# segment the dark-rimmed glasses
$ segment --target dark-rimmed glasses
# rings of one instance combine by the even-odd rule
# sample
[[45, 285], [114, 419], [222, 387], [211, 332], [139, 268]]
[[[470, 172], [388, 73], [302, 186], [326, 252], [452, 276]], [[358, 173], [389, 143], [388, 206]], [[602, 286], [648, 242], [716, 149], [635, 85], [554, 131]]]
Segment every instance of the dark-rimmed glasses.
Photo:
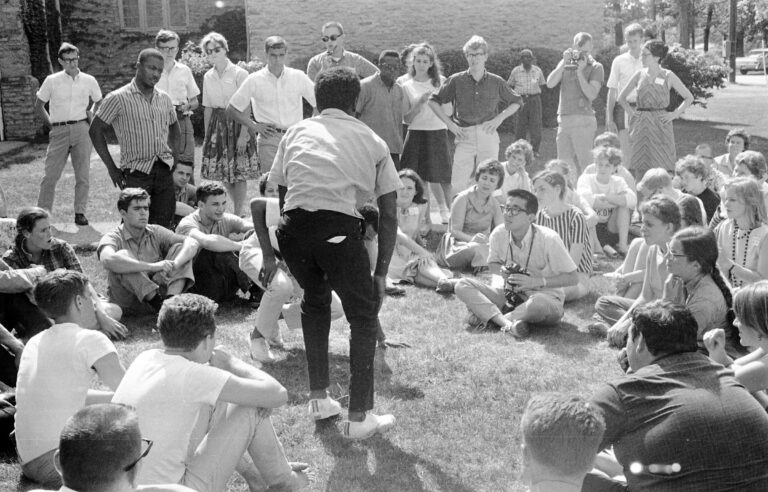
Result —
[[141, 438], [142, 442], [147, 446], [146, 448], [137, 459], [122, 469], [127, 472], [134, 468], [142, 459], [146, 457], [152, 448], [153, 444], [152, 440]]
[[525, 210], [526, 209], [515, 206], [504, 206], [503, 208], [502, 206], [503, 213], [507, 215], [516, 216], [520, 214], [521, 213], [525, 212]]
[[324, 42], [332, 41], [336, 41], [338, 39], [342, 36], [343, 36], [343, 32], [342, 34], [326, 36], [322, 36], [321, 39]]
[[63, 57], [59, 59], [64, 63], [74, 63], [78, 61], [80, 57], [66, 58]]

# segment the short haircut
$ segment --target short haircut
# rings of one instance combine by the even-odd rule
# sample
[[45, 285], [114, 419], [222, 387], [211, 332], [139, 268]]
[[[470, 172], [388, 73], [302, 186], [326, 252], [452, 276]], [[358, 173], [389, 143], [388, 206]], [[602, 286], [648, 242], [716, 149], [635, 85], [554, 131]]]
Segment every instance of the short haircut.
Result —
[[522, 49], [519, 54], [519, 55], [521, 58], [526, 57], [534, 58], [533, 52], [529, 49]]
[[712, 154], [712, 148], [710, 144], [705, 142], [706, 143], [701, 143], [696, 146], [695, 151], [698, 154], [706, 149], [706, 150], [710, 151], [708, 153], [708, 157], [713, 157]]
[[727, 180], [724, 187], [726, 192], [733, 190], [738, 197], [744, 202], [746, 208], [745, 213], [752, 223], [752, 227], [756, 227], [760, 224], [765, 222], [767, 213], [762, 193], [759, 185], [755, 179], [743, 177], [737, 177]]
[[768, 171], [768, 167], [766, 164], [766, 160], [763, 154], [759, 152], [751, 150], [745, 150], [738, 154], [735, 159], [735, 166], [744, 165], [752, 175], [760, 180], [764, 180]]
[[579, 32], [574, 36], [573, 41], [573, 45], [580, 48], [588, 42], [592, 41], [592, 37], [589, 33], [585, 32]]
[[513, 154], [519, 154], [523, 156], [525, 161], [525, 166], [528, 167], [532, 164], [534, 159], [534, 155], [533, 148], [527, 140], [523, 139], [518, 139], [510, 144], [505, 150], [505, 158], [508, 159]]
[[615, 148], [620, 149], [621, 145], [619, 137], [616, 133], [606, 131], [596, 136], [593, 142], [593, 148], [602, 147], [611, 147]]
[[378, 63], [379, 65], [384, 62], [383, 61], [384, 59], [389, 57], [392, 58], [396, 59], [400, 62], [400, 55], [397, 51], [389, 49], [380, 52], [378, 59]]
[[372, 226], [375, 232], [378, 233], [379, 213], [378, 208], [371, 204], [364, 204], [357, 209], [360, 214], [363, 218], [363, 228], [369, 225]]
[[764, 336], [768, 336], [768, 280], [761, 280], [754, 283], [746, 284], [734, 295], [733, 306], [736, 316], [742, 324], [756, 331]]
[[469, 50], [483, 50], [487, 54], [489, 50], [488, 44], [482, 37], [477, 35], [473, 35], [464, 45], [462, 49], [465, 55]]
[[[124, 469], [141, 455], [141, 436], [137, 412], [129, 406], [112, 403], [103, 403], [85, 406], [68, 419], [61, 432], [59, 443], [59, 457], [63, 482], [68, 488], [83, 492], [93, 492], [105, 490], [125, 473]], [[127, 473], [136, 473], [137, 467]]]
[[59, 269], [48, 273], [40, 279], [34, 289], [34, 295], [37, 305], [48, 317], [56, 319], [66, 315], [74, 299], [79, 295], [85, 297], [87, 294], [88, 278], [85, 274], [76, 271]]
[[672, 185], [672, 179], [666, 169], [662, 168], [652, 168], [647, 171], [640, 182], [636, 185], [639, 191], [640, 189], [644, 196], [650, 196], [659, 191]]
[[157, 34], [155, 38], [155, 44], [156, 48], [160, 43], [166, 43], [174, 40], [180, 43], [180, 39], [179, 35], [175, 32], [171, 30], [161, 29]]
[[356, 73], [353, 69], [346, 67], [336, 67], [319, 73], [315, 81], [315, 93], [317, 106], [317, 110], [321, 112], [326, 109], [332, 108], [341, 110], [346, 112], [354, 108], [356, 102], [360, 92], [360, 82]]
[[577, 396], [568, 396], [556, 394], [533, 395], [528, 402], [521, 419], [521, 433], [523, 437], [525, 448], [536, 462], [564, 476], [577, 476], [587, 472], [593, 467], [597, 451], [605, 431], [605, 424], [601, 412], [596, 406]]
[[183, 166], [187, 166], [190, 167], [194, 170], [194, 161], [180, 160], [174, 164], [171, 169], [172, 173], [179, 165]]
[[215, 315], [218, 305], [212, 300], [201, 295], [185, 293], [177, 295], [165, 300], [162, 306], [157, 319], [157, 328], [165, 347], [191, 351], [195, 349], [206, 337], [214, 334], [216, 330]]
[[344, 34], [344, 29], [341, 23], [337, 21], [329, 21], [324, 24], [321, 29], [322, 32], [329, 28], [334, 27], [339, 30], [340, 34]]
[[209, 181], [204, 183], [197, 187], [196, 194], [196, 201], [205, 203], [209, 196], [213, 196], [226, 195], [226, 190], [220, 182]]
[[623, 156], [621, 150], [615, 147], [600, 146], [593, 148], [592, 153], [593, 158], [597, 163], [597, 159], [602, 157], [606, 158], [609, 163], [615, 167], [621, 165]]
[[548, 170], [544, 170], [536, 174], [532, 180], [532, 184], [539, 180], [543, 180], [551, 186], [560, 186], [559, 198], [562, 200], [563, 199], [568, 188], [565, 177], [561, 174], [555, 171]]
[[681, 215], [681, 227], [704, 225], [706, 218], [702, 213], [701, 205], [701, 201], [696, 197], [687, 193], [683, 193], [677, 202]]
[[679, 207], [676, 202], [666, 196], [659, 196], [643, 202], [640, 207], [640, 212], [644, 215], [648, 214], [656, 218], [665, 224], [669, 224], [673, 225], [673, 231], [677, 231], [680, 227], [681, 223], [681, 215]]
[[143, 65], [149, 58], [153, 58], [158, 59], [162, 61], [164, 60], [162, 53], [158, 50], [154, 48], [146, 48], [141, 51], [138, 56], [137, 61], [138, 63]]
[[746, 128], [738, 127], [729, 131], [726, 137], [726, 143], [729, 143], [733, 137], [737, 137], [741, 138], [744, 142], [744, 150], [748, 150], [750, 142], [750, 134], [744, 129]]
[[259, 179], [258, 184], [259, 192], [261, 196], [265, 196], [266, 191], [267, 183], [269, 179], [269, 173], [264, 173]]
[[695, 319], [687, 307], [680, 304], [664, 300], [655, 300], [635, 308], [631, 313], [632, 325], [628, 334], [635, 340], [641, 334], [650, 353], [655, 356], [697, 351], [697, 337], [698, 327]]
[[538, 200], [534, 194], [526, 190], [522, 189], [514, 189], [507, 192], [507, 197], [523, 199], [526, 203], [525, 208], [526, 214], [536, 214], [538, 211]]
[[486, 159], [478, 164], [476, 169], [474, 178], [476, 182], [479, 181], [480, 176], [485, 173], [498, 176], [497, 189], [501, 188], [504, 182], [505, 172], [503, 167], [497, 159]]
[[410, 179], [414, 182], [415, 190], [415, 194], [413, 198], [413, 203], [420, 204], [427, 203], [427, 199], [424, 197], [426, 186], [424, 182], [420, 176], [412, 169], [408, 168], [404, 168], [399, 172], [399, 176], [401, 179], [404, 178]]
[[637, 23], [632, 23], [625, 28], [624, 33], [625, 38], [636, 35], [639, 36], [643, 36], [644, 30], [641, 24]]
[[79, 55], [79, 49], [74, 45], [67, 42], [63, 42], [59, 48], [58, 51], [58, 58], [61, 59], [64, 55], [69, 53], [74, 52]]
[[288, 49], [287, 42], [283, 37], [279, 36], [271, 36], [265, 39], [265, 53], [268, 54], [271, 49]]
[[211, 31], [203, 37], [200, 43], [200, 48], [205, 52], [207, 45], [211, 42], [220, 46], [224, 48], [225, 52], [229, 51], [228, 47], [228, 43], [225, 37], [219, 33], [214, 31]]
[[675, 171], [677, 175], [682, 175], [682, 173], [687, 172], [691, 173], [691, 174], [704, 180], [708, 179], [710, 174], [710, 166], [699, 156], [689, 154], [678, 160], [675, 166]]
[[145, 189], [136, 187], [132, 188], [125, 188], [120, 192], [117, 203], [117, 207], [119, 211], [127, 211], [132, 201], [137, 200], [150, 200], [150, 195]]

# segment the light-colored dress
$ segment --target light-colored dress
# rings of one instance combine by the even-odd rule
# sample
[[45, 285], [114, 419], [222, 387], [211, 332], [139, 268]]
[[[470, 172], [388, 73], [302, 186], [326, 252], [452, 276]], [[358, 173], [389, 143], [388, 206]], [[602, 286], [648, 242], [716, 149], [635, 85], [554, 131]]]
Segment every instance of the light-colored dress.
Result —
[[673, 172], [676, 160], [676, 152], [673, 126], [672, 122], [663, 122], [661, 118], [670, 102], [670, 71], [662, 69], [656, 77], [650, 77], [647, 72], [643, 71], [640, 76], [637, 87], [637, 109], [629, 122], [630, 126], [629, 133], [632, 150], [630, 168], [634, 170], [636, 176], [641, 176], [649, 169], [660, 167]]
[[[394, 280], [413, 282], [418, 272], [419, 264], [419, 256], [406, 246], [401, 244], [396, 244], [393, 252], [388, 271], [388, 276]], [[406, 209], [398, 208], [398, 226], [400, 231], [415, 241], [420, 234], [423, 226], [426, 222], [426, 204], [413, 204]]]

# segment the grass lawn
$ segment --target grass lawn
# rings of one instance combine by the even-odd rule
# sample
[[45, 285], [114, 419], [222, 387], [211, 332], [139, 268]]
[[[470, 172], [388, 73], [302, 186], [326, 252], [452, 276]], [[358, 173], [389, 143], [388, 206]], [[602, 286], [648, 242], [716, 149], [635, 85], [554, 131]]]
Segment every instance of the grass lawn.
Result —
[[[408, 287], [405, 298], [387, 298], [380, 319], [389, 338], [407, 341], [413, 348], [387, 351], [386, 363], [376, 365], [376, 411], [395, 413], [398, 425], [389, 434], [358, 443], [345, 442], [335, 427], [319, 429], [306, 417], [307, 387], [302, 334], [283, 329], [287, 350], [277, 352], [280, 360], [264, 367], [289, 389], [289, 404], [274, 413], [273, 421], [290, 460], [309, 462], [317, 473], [311, 491], [511, 491], [526, 490], [518, 478], [520, 470], [519, 419], [525, 402], [533, 393], [551, 390], [588, 396], [603, 382], [621, 374], [612, 351], [605, 342], [594, 339], [585, 330], [597, 296], [612, 291], [609, 282], [596, 275], [592, 292], [585, 300], [567, 305], [565, 320], [558, 326], [539, 327], [522, 343], [498, 333], [469, 333], [462, 328], [466, 308], [452, 296], [444, 297], [422, 288]], [[0, 170], [0, 179], [9, 198], [9, 215], [14, 216], [24, 203], [34, 202], [42, 172], [44, 147], [38, 146]], [[218, 315], [218, 340], [238, 356], [248, 359], [246, 339], [253, 325], [254, 312], [245, 303], [222, 306]], [[331, 333], [331, 393], [345, 404], [348, 376], [348, 327], [345, 321], [336, 321]], [[116, 221], [115, 191], [94, 153], [89, 218], [93, 221]], [[675, 122], [679, 156], [692, 151], [698, 142], [711, 142], [716, 152], [724, 152], [724, 130], [706, 122]], [[121, 359], [126, 366], [143, 350], [157, 345], [160, 337], [151, 331], [152, 318], [128, 319], [133, 334], [128, 340], [116, 343]], [[13, 457], [0, 459], [0, 492], [35, 488], [20, 479], [20, 470]], [[55, 221], [71, 222], [73, 177], [70, 168], [58, 187]], [[82, 262], [99, 290], [105, 290], [105, 276], [92, 253], [84, 252]], [[555, 157], [554, 130], [548, 129], [542, 148], [542, 161]], [[245, 483], [233, 478], [228, 490], [247, 491]], [[616, 263], [598, 263], [599, 271], [610, 271]], [[502, 146], [510, 142], [511, 135], [503, 135]]]

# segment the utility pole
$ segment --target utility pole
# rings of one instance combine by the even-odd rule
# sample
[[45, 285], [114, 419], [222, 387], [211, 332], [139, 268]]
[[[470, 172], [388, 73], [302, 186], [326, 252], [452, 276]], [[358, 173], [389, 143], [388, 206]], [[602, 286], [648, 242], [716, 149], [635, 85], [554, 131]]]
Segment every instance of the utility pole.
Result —
[[729, 81], [735, 84], [736, 78], [736, 34], [737, 12], [737, 0], [730, 0], [729, 25], [729, 37], [728, 41], [729, 51], [729, 64], [730, 68]]

